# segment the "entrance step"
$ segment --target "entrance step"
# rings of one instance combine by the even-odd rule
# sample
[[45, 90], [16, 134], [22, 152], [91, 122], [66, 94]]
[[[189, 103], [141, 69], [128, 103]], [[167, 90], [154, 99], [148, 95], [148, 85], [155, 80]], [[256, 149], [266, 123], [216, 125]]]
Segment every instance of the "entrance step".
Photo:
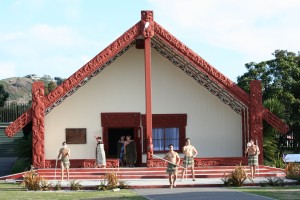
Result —
[[[134, 168], [70, 168], [70, 179], [73, 180], [90, 180], [90, 181], [103, 179], [104, 175], [109, 172], [113, 172], [117, 174], [119, 179], [124, 180], [132, 180], [155, 179], [168, 179], [168, 174], [166, 174], [166, 168], [162, 167], [155, 167], [151, 168], [141, 167], [136, 167]], [[196, 179], [215, 178], [221, 179], [225, 175], [223, 174], [234, 170], [235, 166], [215, 166], [211, 167], [195, 167], [195, 175]], [[284, 177], [285, 175], [284, 171], [285, 170], [266, 166], [259, 166], [257, 172], [256, 177]], [[60, 180], [60, 169], [48, 168], [46, 169], [37, 169], [38, 174], [45, 178], [47, 180]], [[22, 179], [24, 173], [20, 173], [2, 177], [0, 177], [0, 180], [11, 179]], [[191, 172], [189, 169], [187, 173], [187, 178], [190, 179], [192, 178]], [[250, 170], [248, 166], [244, 166], [248, 173], [250, 173]], [[181, 174], [181, 169], [180, 169], [178, 174]]]

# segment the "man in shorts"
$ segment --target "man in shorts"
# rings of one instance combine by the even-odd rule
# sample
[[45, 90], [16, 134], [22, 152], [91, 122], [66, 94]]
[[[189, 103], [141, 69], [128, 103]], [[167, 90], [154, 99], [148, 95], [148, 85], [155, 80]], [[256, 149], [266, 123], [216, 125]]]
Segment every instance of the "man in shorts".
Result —
[[258, 156], [260, 153], [260, 151], [257, 145], [254, 144], [254, 140], [252, 138], [248, 144], [247, 142], [247, 148], [246, 146], [245, 154], [249, 153], [248, 154], [248, 164], [250, 167], [251, 179], [255, 178], [256, 168], [257, 165], [258, 167]]
[[195, 147], [191, 145], [190, 139], [188, 137], [185, 142], [186, 142], [186, 144], [183, 148], [184, 159], [183, 160], [183, 167], [184, 167], [182, 171], [182, 176], [181, 180], [183, 179], [184, 175], [185, 174], [188, 167], [191, 167], [191, 169], [193, 181], [195, 181], [194, 166], [194, 159], [197, 155], [198, 152], [197, 151]]
[[69, 171], [70, 163], [69, 158], [70, 154], [70, 150], [67, 146], [66, 142], [64, 142], [62, 143], [63, 147], [61, 149], [60, 147], [59, 153], [57, 157], [57, 160], [61, 159], [61, 179], [63, 182], [64, 174], [64, 169], [66, 169], [67, 173], [67, 179], [69, 182]]
[[[176, 186], [175, 182], [177, 177], [177, 168], [180, 162], [180, 158], [178, 154], [178, 153], [173, 150], [173, 146], [171, 143], [169, 146], [169, 151], [164, 157], [164, 159], [168, 161], [167, 170], [165, 171], [169, 174], [169, 178], [170, 188], [176, 187]], [[173, 174], [173, 179], [172, 177]]]

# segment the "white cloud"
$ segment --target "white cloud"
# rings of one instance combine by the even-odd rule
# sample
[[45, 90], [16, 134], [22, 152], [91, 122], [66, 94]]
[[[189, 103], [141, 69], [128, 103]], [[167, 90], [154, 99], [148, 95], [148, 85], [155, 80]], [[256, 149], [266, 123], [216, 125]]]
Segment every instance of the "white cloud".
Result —
[[159, 16], [163, 23], [172, 29], [171, 33], [184, 37], [188, 37], [195, 41], [215, 46], [217, 48], [222, 48], [244, 53], [256, 57], [262, 57], [266, 55], [270, 55], [276, 49], [286, 49], [292, 51], [299, 49], [300, 43], [299, 37], [300, 33], [300, 26], [297, 26], [297, 21], [300, 17], [300, 13], [298, 9], [300, 6], [300, 1], [294, 0], [285, 1], [279, 0], [253, 0], [249, 1], [231, 0], [222, 1], [216, 0], [205, 1], [197, 0], [184, 1], [180, 0], [167, 0], [163, 1], [155, 0], [148, 0], [156, 7], [155, 18]]

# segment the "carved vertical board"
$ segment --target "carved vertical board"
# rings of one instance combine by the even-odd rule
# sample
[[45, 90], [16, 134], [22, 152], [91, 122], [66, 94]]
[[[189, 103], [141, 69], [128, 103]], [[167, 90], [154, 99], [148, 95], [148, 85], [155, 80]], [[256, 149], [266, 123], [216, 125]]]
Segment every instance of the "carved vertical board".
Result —
[[259, 164], [263, 162], [263, 113], [264, 111], [262, 101], [262, 91], [261, 82], [257, 80], [255, 80], [250, 83], [250, 117], [249, 121], [250, 127], [250, 139], [252, 139], [257, 143], [260, 150], [259, 160]]
[[32, 143], [33, 163], [34, 167], [39, 168], [44, 168], [45, 166], [45, 158], [44, 137], [44, 118], [45, 114], [44, 95], [44, 86], [43, 82], [34, 82], [32, 85]]

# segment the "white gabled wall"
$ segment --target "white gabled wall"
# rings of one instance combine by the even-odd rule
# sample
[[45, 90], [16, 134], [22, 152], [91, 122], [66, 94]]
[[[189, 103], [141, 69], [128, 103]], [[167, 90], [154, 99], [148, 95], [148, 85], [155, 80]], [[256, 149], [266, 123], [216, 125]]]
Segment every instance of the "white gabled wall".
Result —
[[[93, 136], [102, 134], [100, 113], [105, 112], [136, 112], [145, 113], [144, 52], [133, 47], [85, 85], [78, 90], [50, 112], [45, 118], [45, 155], [46, 159], [55, 159], [62, 142], [65, 141], [65, 128], [87, 128], [87, 144], [78, 144], [68, 145], [71, 149], [71, 159], [94, 159], [95, 149], [96, 144]], [[186, 130], [187, 136], [191, 138], [193, 144], [198, 149], [200, 157], [233, 157], [242, 155], [242, 117], [233, 111], [216, 97], [209, 92], [160, 55], [154, 50], [152, 50], [152, 82], [153, 114], [186, 113], [188, 117]]]

